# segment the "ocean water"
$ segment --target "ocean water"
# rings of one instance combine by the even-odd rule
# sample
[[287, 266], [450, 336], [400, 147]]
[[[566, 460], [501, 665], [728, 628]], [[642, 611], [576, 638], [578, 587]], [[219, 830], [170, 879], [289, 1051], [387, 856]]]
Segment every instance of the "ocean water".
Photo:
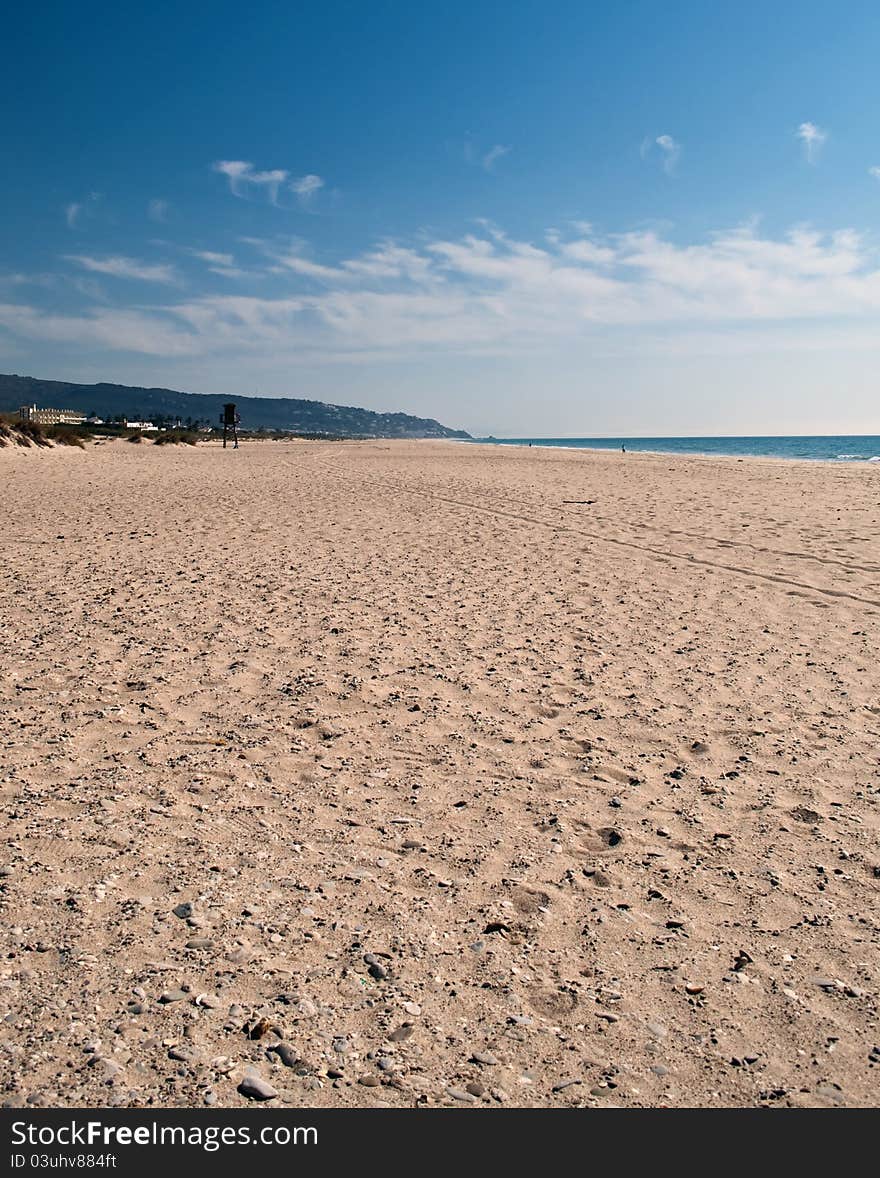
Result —
[[880, 435], [820, 436], [671, 437], [613, 438], [480, 438], [473, 441], [503, 445], [532, 446], [583, 449], [620, 450], [622, 445], [629, 451], [716, 456], [762, 457], [840, 462], [844, 461], [880, 463]]

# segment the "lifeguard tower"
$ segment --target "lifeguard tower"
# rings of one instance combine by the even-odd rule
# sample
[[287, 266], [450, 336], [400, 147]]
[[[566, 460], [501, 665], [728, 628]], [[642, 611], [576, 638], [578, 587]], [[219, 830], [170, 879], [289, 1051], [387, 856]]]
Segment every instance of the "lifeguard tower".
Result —
[[236, 412], [236, 403], [225, 403], [220, 416], [220, 420], [223, 427], [223, 448], [227, 447], [227, 439], [231, 438], [233, 442], [233, 448], [238, 448], [238, 426], [240, 423], [240, 415]]

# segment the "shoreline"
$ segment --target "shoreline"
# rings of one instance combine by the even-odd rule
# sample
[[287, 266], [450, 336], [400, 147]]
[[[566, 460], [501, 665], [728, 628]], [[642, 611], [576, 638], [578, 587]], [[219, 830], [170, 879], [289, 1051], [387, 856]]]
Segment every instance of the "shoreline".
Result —
[[[688, 457], [709, 459], [764, 460], [788, 462], [799, 462], [862, 465], [880, 464], [880, 454], [865, 458], [855, 456], [815, 457], [804, 455], [795, 456], [778, 454], [738, 453], [715, 453], [706, 451], [650, 449], [628, 444], [637, 443], [640, 439], [622, 439], [628, 446], [625, 454], [648, 454], [660, 457]], [[522, 440], [482, 439], [442, 439], [469, 445], [483, 445], [515, 449], [529, 449], [575, 451], [587, 451], [591, 453], [621, 453], [620, 447], [604, 446], [569, 445], [546, 439]], [[810, 437], [822, 438], [831, 435], [804, 435]], [[876, 435], [863, 435], [872, 438]]]
[[[601, 456], [634, 461], [643, 458], [719, 464], [723, 467], [735, 464], [780, 465], [793, 468], [804, 466], [810, 469], [880, 469], [880, 455], [869, 459], [831, 458], [753, 454], [721, 454], [692, 451], [672, 451], [641, 449], [629, 449], [623, 454], [620, 449], [608, 447], [549, 445], [540, 443], [489, 441], [483, 439], [435, 438], [412, 438], [272, 439], [255, 437], [241, 439], [239, 450], [244, 452], [257, 443], [261, 450], [291, 446], [306, 452], [316, 447], [332, 447], [339, 449], [376, 447], [387, 450], [409, 447], [449, 446], [475, 451], [482, 447], [489, 453], [533, 454], [536, 458], [556, 453], [568, 457], [579, 454], [595, 459]], [[0, 463], [6, 454], [26, 459], [30, 455], [46, 456], [55, 453], [81, 454], [100, 449], [109, 454], [121, 451], [122, 438], [94, 439], [86, 438], [82, 447], [53, 444], [25, 447], [11, 444], [0, 448]], [[159, 447], [163, 453], [210, 452], [223, 449], [218, 439], [204, 439], [190, 446]], [[127, 444], [127, 450], [144, 454], [155, 452], [152, 444], [135, 447]]]

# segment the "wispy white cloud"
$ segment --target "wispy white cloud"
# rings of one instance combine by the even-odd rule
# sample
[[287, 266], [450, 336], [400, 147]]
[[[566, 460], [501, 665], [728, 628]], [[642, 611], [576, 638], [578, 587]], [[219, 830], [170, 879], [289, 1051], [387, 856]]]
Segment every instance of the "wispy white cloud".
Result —
[[231, 267], [235, 265], [233, 255], [226, 253], [216, 252], [191, 248], [187, 248], [186, 252], [195, 257], [205, 262], [215, 266]]
[[268, 193], [271, 203], [276, 204], [280, 187], [287, 181], [289, 173], [281, 168], [267, 171], [255, 171], [252, 163], [245, 161], [216, 161], [212, 166], [215, 171], [227, 177], [231, 193], [239, 197], [245, 197], [250, 191], [263, 189]]
[[485, 171], [492, 171], [495, 163], [509, 153], [511, 149], [507, 146], [496, 144], [482, 157], [482, 165]]
[[15, 335], [40, 342], [54, 342], [99, 347], [114, 352], [128, 352], [145, 355], [179, 357], [203, 353], [205, 343], [177, 322], [165, 319], [158, 312], [133, 309], [91, 308], [79, 314], [64, 314], [49, 312], [27, 305], [0, 304], [0, 324]]
[[319, 191], [325, 186], [325, 182], [320, 176], [313, 174], [307, 174], [291, 182], [290, 190], [294, 192], [303, 206], [308, 206]]
[[31, 274], [19, 273], [0, 274], [0, 290], [6, 288], [31, 287], [50, 292], [59, 292], [68, 293], [71, 289], [93, 302], [106, 302], [105, 290], [98, 279], [86, 275], [55, 272], [53, 273], [35, 273]]
[[436, 280], [437, 276], [432, 274], [430, 258], [414, 249], [401, 246], [390, 240], [386, 240], [373, 249], [342, 263], [342, 269], [348, 274], [361, 277], [362, 281], [388, 282], [395, 281], [407, 283], [412, 282], [424, 285]]
[[383, 287], [395, 282], [407, 283], [428, 281], [430, 277], [431, 259], [414, 249], [386, 240], [368, 251], [334, 265], [328, 265], [317, 262], [311, 257], [308, 243], [300, 238], [265, 239], [245, 237], [239, 240], [256, 249], [270, 261], [269, 272], [276, 275], [292, 273], [325, 285], [349, 285], [372, 282]]
[[224, 277], [236, 279], [246, 277], [249, 272], [237, 266], [233, 254], [184, 247], [184, 252], [205, 263], [210, 271]]
[[80, 255], [67, 255], [66, 259], [89, 271], [114, 277], [166, 284], [178, 283], [178, 277], [173, 266], [166, 264], [153, 264], [122, 256], [95, 257]]
[[92, 216], [101, 197], [101, 193], [91, 192], [84, 198], [78, 201], [67, 204], [64, 209], [64, 215], [68, 228], [77, 229], [85, 219]]
[[817, 162], [819, 154], [828, 137], [826, 132], [812, 122], [807, 121], [800, 124], [795, 135], [802, 142], [806, 161], [812, 165]]
[[469, 164], [480, 167], [487, 172], [493, 171], [496, 163], [505, 156], [509, 154], [511, 150], [510, 146], [500, 144], [496, 144], [487, 149], [484, 145], [479, 144], [469, 132], [465, 138], [462, 149], [464, 160]]
[[170, 204], [167, 200], [155, 198], [149, 201], [147, 212], [148, 218], [153, 221], [159, 223], [167, 223], [170, 208]]
[[657, 137], [655, 141], [661, 152], [663, 157], [663, 167], [665, 172], [669, 175], [673, 174], [680, 158], [682, 149], [680, 143], [674, 139], [671, 135], [663, 134]]
[[[438, 354], [520, 355], [525, 351], [554, 353], [561, 346], [620, 347], [621, 331], [629, 342], [661, 332], [667, 341], [688, 341], [713, 332], [787, 341], [808, 331], [813, 349], [836, 325], [871, 333], [880, 310], [880, 261], [862, 236], [847, 228], [829, 234], [797, 226], [781, 237], [762, 236], [754, 225], [719, 232], [693, 244], [678, 244], [654, 230], [602, 236], [581, 230], [544, 236], [541, 245], [511, 238], [498, 229], [455, 238], [425, 238], [418, 247], [388, 241], [341, 259], [326, 261], [309, 256], [305, 243], [250, 240], [266, 257], [282, 289], [273, 296], [204, 294], [155, 307], [90, 307], [77, 315], [6, 304], [0, 311], [0, 326], [29, 338], [58, 339], [158, 355], [249, 356], [267, 349], [294, 364], [309, 356], [342, 360]], [[93, 272], [168, 282], [166, 269], [126, 259], [74, 259]], [[226, 266], [232, 254], [205, 250], [191, 252], [209, 265]]]
[[868, 169], [868, 174], [874, 178], [880, 181], [880, 166], [873, 166]]
[[270, 262], [269, 273], [278, 275], [291, 273], [330, 284], [345, 278], [345, 271], [333, 266], [328, 266], [313, 261], [308, 255], [308, 243], [299, 238], [268, 239], [245, 237], [240, 241], [254, 248]]

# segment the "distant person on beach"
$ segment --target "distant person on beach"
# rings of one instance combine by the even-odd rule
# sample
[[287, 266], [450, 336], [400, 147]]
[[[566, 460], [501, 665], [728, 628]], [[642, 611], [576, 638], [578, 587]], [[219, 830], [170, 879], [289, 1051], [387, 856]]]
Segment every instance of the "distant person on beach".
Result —
[[621, 452], [623, 453], [627, 453], [626, 452], [625, 444], [622, 444], [621, 448]]

